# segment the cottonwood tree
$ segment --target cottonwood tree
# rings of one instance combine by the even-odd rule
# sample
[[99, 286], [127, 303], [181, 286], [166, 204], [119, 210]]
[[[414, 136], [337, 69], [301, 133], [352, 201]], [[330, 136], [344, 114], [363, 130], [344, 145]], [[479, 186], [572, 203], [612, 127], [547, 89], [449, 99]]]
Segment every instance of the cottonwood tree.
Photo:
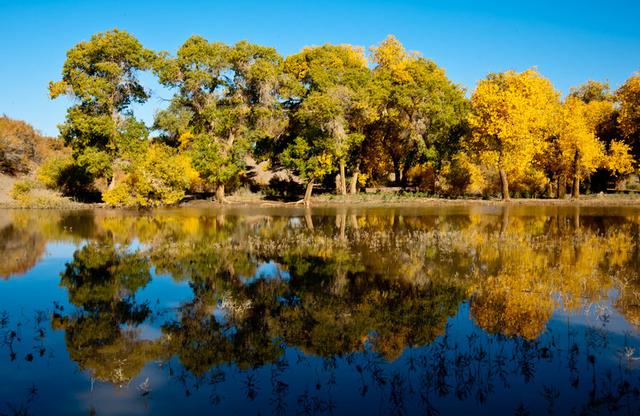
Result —
[[218, 42], [209, 42], [202, 37], [193, 36], [180, 47], [175, 57], [166, 56], [156, 68], [162, 84], [177, 90], [168, 109], [158, 112], [156, 119], [156, 127], [165, 131], [170, 140], [191, 156], [193, 165], [202, 179], [216, 188], [216, 199], [220, 202], [225, 201], [225, 186], [237, 179], [255, 142], [259, 139], [280, 136], [286, 127], [287, 120], [281, 108], [278, 92], [283, 84], [281, 68], [282, 58], [273, 48], [256, 45], [243, 41], [231, 46]]
[[[407, 171], [418, 162], [429, 162], [439, 167], [440, 161], [455, 152], [466, 121], [468, 106], [463, 90], [448, 79], [444, 71], [433, 62], [415, 53], [408, 52], [395, 37], [390, 36], [377, 46], [371, 48], [374, 67], [372, 81], [369, 86], [370, 104], [377, 116], [369, 130], [370, 142], [379, 142], [392, 163], [396, 182], [400, 184], [405, 182]], [[367, 145], [378, 147], [373, 143]]]
[[604, 162], [604, 147], [595, 134], [595, 127], [596, 123], [593, 108], [597, 100], [588, 104], [570, 95], [563, 104], [561, 113], [559, 133], [557, 139], [557, 148], [560, 154], [560, 162], [563, 171], [571, 175], [573, 179], [572, 188], [572, 198], [579, 198], [580, 181], [595, 171]]
[[[605, 168], [616, 179], [633, 172], [633, 157], [630, 146], [622, 141], [625, 135], [617, 124], [620, 117], [619, 109], [615, 104], [616, 97], [610, 92], [608, 83], [589, 80], [583, 85], [570, 89], [570, 93], [564, 105], [574, 107], [574, 111], [565, 114], [565, 118], [581, 119], [588, 130], [600, 143], [602, 150], [600, 157], [600, 163], [596, 166], [594, 158], [589, 162], [589, 149], [596, 150], [592, 142], [582, 140], [582, 145], [586, 146], [587, 160], [586, 165], [592, 165], [590, 169], [582, 170], [583, 173], [590, 174], [597, 167]], [[572, 190], [572, 196], [577, 197], [579, 193], [579, 183], [574, 179]], [[578, 156], [582, 157], [585, 152], [579, 152]], [[592, 157], [596, 155], [592, 152]], [[587, 137], [583, 135], [583, 139]]]
[[533, 68], [520, 73], [513, 71], [488, 75], [486, 79], [480, 81], [471, 98], [472, 111], [468, 119], [473, 132], [468, 143], [472, 149], [479, 152], [484, 160], [495, 165], [499, 172], [503, 199], [509, 200], [509, 175], [520, 174], [531, 165], [535, 155], [543, 151], [545, 146], [545, 138], [550, 135], [558, 110], [558, 94], [554, 89], [550, 81], [543, 77]]
[[640, 73], [637, 73], [625, 81], [625, 82], [616, 92], [616, 98], [619, 104], [618, 125], [623, 135], [625, 140], [632, 148], [635, 158], [640, 157]]
[[[288, 57], [285, 62], [285, 72], [293, 77], [298, 83], [296, 88], [292, 91], [291, 104], [291, 113], [294, 120], [291, 135], [291, 148], [283, 160], [292, 168], [304, 176], [307, 181], [307, 195], [310, 196], [315, 181], [321, 178], [318, 173], [328, 173], [325, 168], [304, 168], [302, 161], [293, 162], [297, 154], [305, 147], [314, 153], [308, 155], [310, 165], [316, 165], [316, 161], [330, 157], [332, 164], [337, 163], [340, 175], [339, 191], [342, 195], [346, 194], [346, 165], [350, 156], [364, 138], [362, 130], [369, 114], [367, 110], [365, 88], [369, 79], [369, 71], [363, 49], [349, 45], [327, 45], [305, 48], [299, 53]], [[357, 167], [351, 169], [357, 181]], [[301, 141], [308, 142], [304, 146]]]
[[138, 78], [140, 72], [151, 69], [156, 59], [156, 54], [143, 46], [136, 38], [124, 31], [116, 29], [93, 35], [89, 41], [80, 42], [68, 51], [62, 71], [62, 80], [49, 83], [50, 98], [56, 98], [64, 94], [72, 99], [74, 103], [68, 108], [65, 122], [59, 126], [61, 136], [72, 149], [77, 164], [94, 177], [110, 179], [110, 187], [114, 186], [115, 182], [114, 168], [118, 168], [128, 155], [137, 153], [147, 139], [148, 131], [144, 124], [135, 118], [131, 109], [132, 103], [143, 103], [149, 98], [149, 94]]

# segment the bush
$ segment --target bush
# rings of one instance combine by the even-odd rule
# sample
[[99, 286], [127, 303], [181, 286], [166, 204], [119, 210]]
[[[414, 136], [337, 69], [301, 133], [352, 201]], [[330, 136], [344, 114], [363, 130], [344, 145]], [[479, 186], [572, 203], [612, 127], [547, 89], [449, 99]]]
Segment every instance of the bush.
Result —
[[47, 160], [41, 165], [37, 172], [37, 178], [44, 186], [50, 189], [59, 189], [62, 182], [63, 182], [64, 172], [70, 168], [74, 163], [72, 156], [62, 156], [60, 157], [54, 157]]
[[86, 164], [81, 164], [69, 155], [58, 155], [45, 161], [38, 170], [37, 175], [38, 181], [43, 184], [46, 188], [59, 191], [65, 196], [70, 196], [86, 202], [94, 202], [100, 200], [100, 194], [94, 186], [94, 177], [88, 169]]
[[0, 116], [0, 172], [12, 175], [25, 174], [30, 172], [31, 168], [55, 152], [61, 150], [60, 142], [53, 139], [42, 136], [28, 124], [22, 121], [12, 119], [5, 116]]
[[172, 149], [164, 145], [155, 144], [150, 146], [142, 155], [131, 163], [121, 181], [102, 195], [104, 202], [112, 206], [125, 207], [153, 207], [165, 204], [174, 204], [180, 201], [191, 184], [197, 179], [198, 175], [192, 167], [190, 159], [183, 155], [179, 155]]
[[434, 167], [430, 164], [425, 163], [414, 166], [407, 171], [407, 179], [409, 183], [417, 187], [422, 192], [431, 192], [435, 189], [436, 173]]
[[11, 191], [11, 195], [14, 200], [21, 202], [26, 201], [31, 191], [36, 188], [37, 184], [35, 181], [28, 179], [22, 180], [15, 183]]

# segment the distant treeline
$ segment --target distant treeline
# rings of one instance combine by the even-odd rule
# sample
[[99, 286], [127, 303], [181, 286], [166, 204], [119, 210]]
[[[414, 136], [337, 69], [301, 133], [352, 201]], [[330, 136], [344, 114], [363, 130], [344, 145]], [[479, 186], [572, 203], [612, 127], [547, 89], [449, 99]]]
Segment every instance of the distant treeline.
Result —
[[[68, 50], [61, 80], [48, 85], [52, 99], [64, 95], [74, 99], [59, 133], [72, 155], [47, 159], [38, 176], [49, 186], [79, 198], [101, 199], [114, 206], [151, 206], [178, 202], [188, 193], [213, 193], [222, 202], [226, 193], [250, 179], [246, 163], [265, 161], [259, 168], [274, 171], [286, 168], [306, 190], [304, 201], [308, 202], [314, 187], [335, 188], [338, 194], [356, 193], [363, 186], [413, 186], [429, 194], [450, 197], [462, 195], [564, 197], [568, 189], [575, 198], [581, 191], [596, 192], [621, 184], [634, 172], [640, 151], [640, 72], [632, 76], [616, 91], [611, 92], [607, 83], [592, 81], [574, 88], [563, 101], [551, 82], [535, 71], [492, 73], [478, 83], [470, 98], [432, 61], [408, 50], [392, 35], [372, 48], [329, 44], [306, 48], [285, 58], [273, 48], [242, 41], [232, 46], [193, 35], [174, 54], [149, 50], [127, 32], [115, 30], [98, 34]], [[134, 117], [131, 104], [147, 102], [151, 95], [138, 76], [145, 71], [151, 73], [174, 94], [168, 106], [158, 110], [152, 127]]]

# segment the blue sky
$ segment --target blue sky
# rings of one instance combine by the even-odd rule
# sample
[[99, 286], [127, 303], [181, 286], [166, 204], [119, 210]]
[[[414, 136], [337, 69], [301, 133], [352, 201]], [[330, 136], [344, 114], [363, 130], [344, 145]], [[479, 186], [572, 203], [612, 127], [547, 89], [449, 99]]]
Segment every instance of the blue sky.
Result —
[[[616, 87], [640, 68], [640, 1], [496, 1], [332, 1], [196, 1], [14, 1], [0, 0], [0, 113], [29, 122], [46, 134], [57, 135], [56, 125], [63, 121], [68, 100], [48, 100], [47, 81], [58, 79], [67, 49], [94, 33], [117, 27], [136, 35], [148, 48], [173, 51], [192, 34], [202, 35], [211, 40], [233, 42], [243, 39], [275, 47], [284, 55], [294, 53], [304, 46], [326, 43], [350, 43], [367, 47], [380, 41], [388, 34], [395, 34], [408, 49], [418, 51], [445, 68], [449, 77], [469, 90], [488, 73], [510, 69], [522, 70], [535, 65], [562, 92], [589, 79], [606, 80]], [[136, 114], [150, 123], [155, 108], [161, 107], [170, 94], [150, 82], [154, 95], [148, 104], [136, 109]]]

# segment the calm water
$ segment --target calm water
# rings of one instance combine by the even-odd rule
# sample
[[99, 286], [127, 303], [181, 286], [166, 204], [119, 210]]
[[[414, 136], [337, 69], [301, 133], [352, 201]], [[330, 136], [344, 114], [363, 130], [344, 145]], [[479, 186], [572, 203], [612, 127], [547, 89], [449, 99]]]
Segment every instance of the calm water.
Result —
[[121, 212], [0, 211], [0, 414], [272, 414], [638, 414], [640, 410], [640, 209], [501, 207], [398, 209], [288, 209], [164, 210], [151, 213]]

